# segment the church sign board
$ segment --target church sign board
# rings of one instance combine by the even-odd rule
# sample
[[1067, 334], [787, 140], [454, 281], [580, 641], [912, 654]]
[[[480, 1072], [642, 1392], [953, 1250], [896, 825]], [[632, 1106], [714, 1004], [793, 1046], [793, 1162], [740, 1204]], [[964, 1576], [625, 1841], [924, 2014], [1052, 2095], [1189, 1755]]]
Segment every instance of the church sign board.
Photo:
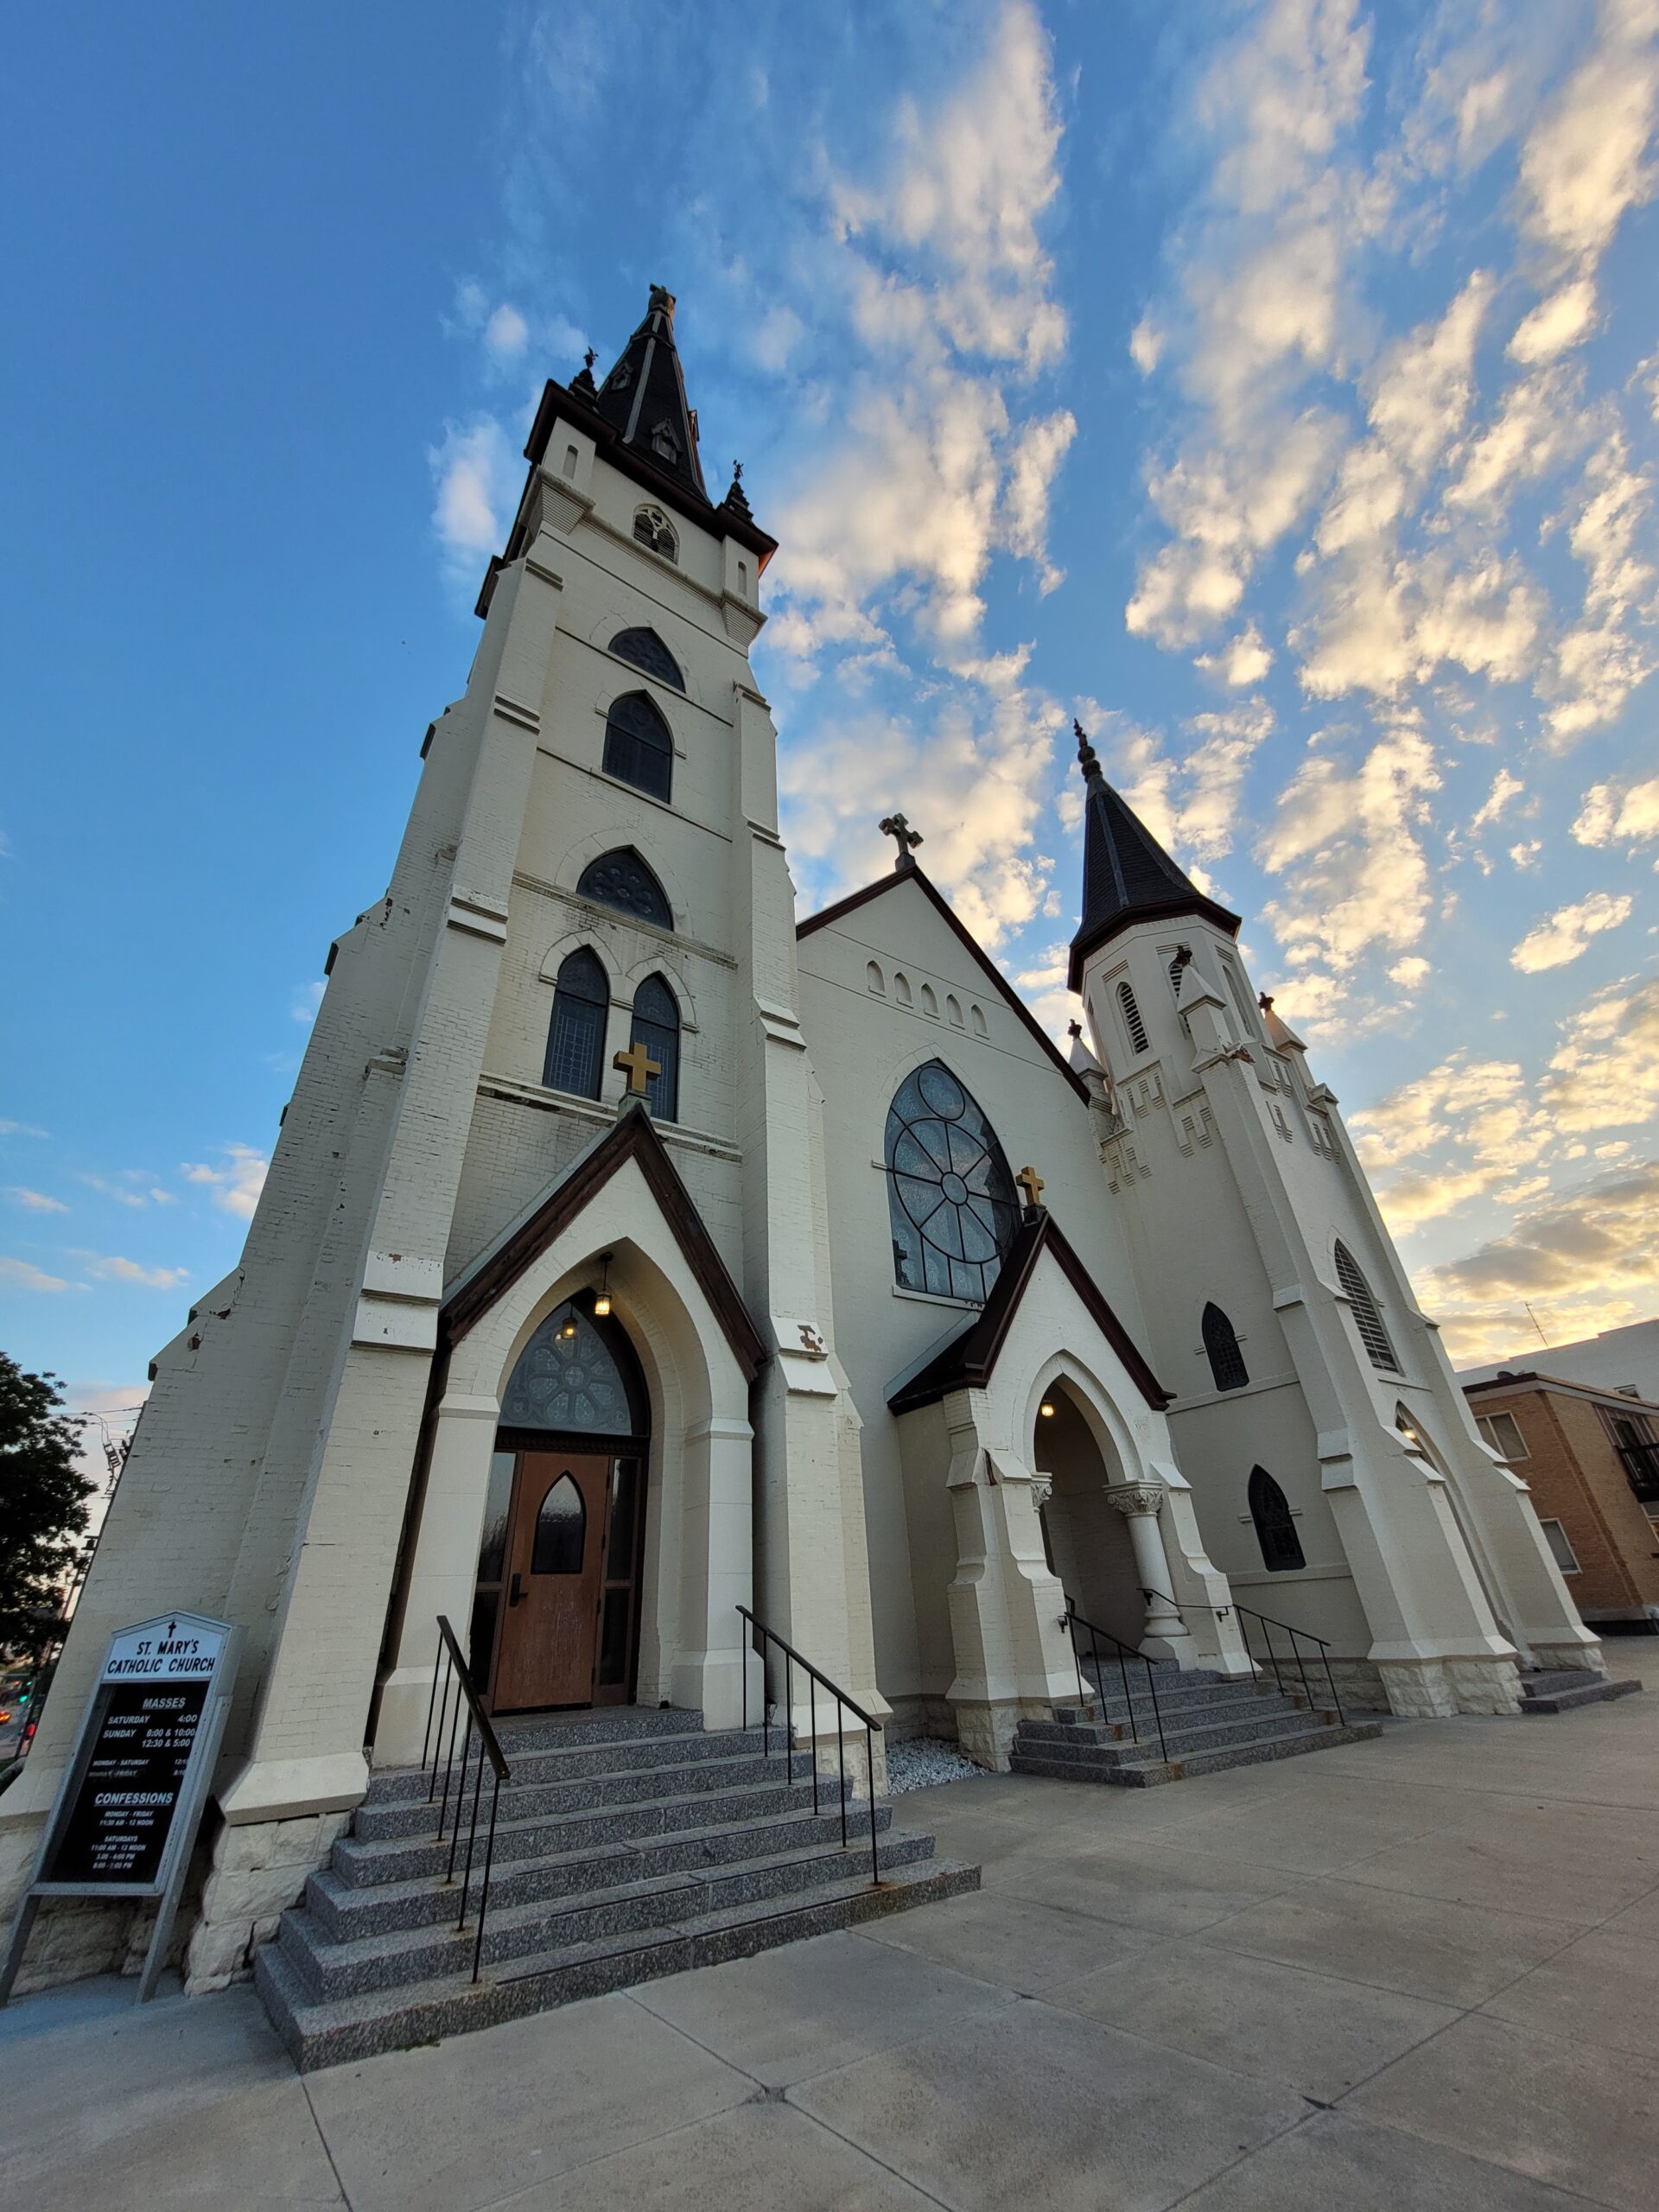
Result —
[[38, 1904], [49, 1897], [158, 1901], [159, 1908], [140, 1984], [140, 2002], [154, 1993], [228, 1713], [240, 1634], [228, 1624], [180, 1611], [118, 1630], [111, 1640], [53, 1809], [29, 1888], [20, 1908], [0, 1976], [0, 2005], [8, 1998]]

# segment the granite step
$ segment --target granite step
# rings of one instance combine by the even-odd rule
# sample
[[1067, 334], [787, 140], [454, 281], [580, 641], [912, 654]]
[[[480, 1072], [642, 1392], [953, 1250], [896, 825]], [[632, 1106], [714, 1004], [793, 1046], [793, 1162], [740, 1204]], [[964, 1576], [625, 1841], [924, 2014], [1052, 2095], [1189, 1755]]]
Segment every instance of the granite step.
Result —
[[[840, 1842], [839, 1808], [827, 1805], [817, 1816], [798, 1791], [794, 1808], [737, 1826], [715, 1824], [628, 1841], [613, 1841], [543, 1853], [515, 1861], [493, 1860], [491, 1893], [492, 1909], [610, 1888], [626, 1880], [663, 1877], [730, 1863], [745, 1857], [791, 1852], [827, 1840]], [[307, 1908], [334, 1940], [348, 1941], [368, 1935], [435, 1925], [454, 1918], [459, 1904], [456, 1885], [431, 1877], [353, 1886], [332, 1866], [310, 1875], [304, 1897]], [[849, 1838], [868, 1837], [869, 1816], [867, 1802], [848, 1806]], [[874, 1813], [879, 1834], [891, 1826], [891, 1807], [881, 1802]]]
[[[664, 1758], [661, 1763], [639, 1764], [614, 1772], [520, 1782], [516, 1768], [503, 1791], [499, 1816], [514, 1821], [603, 1808], [630, 1808], [696, 1792], [760, 1785], [787, 1770], [781, 1752], [763, 1759], [757, 1738], [754, 1748], [734, 1757], [707, 1759]], [[377, 1800], [366, 1796], [353, 1821], [353, 1832], [365, 1842], [416, 1836], [437, 1827], [438, 1807], [416, 1794]], [[791, 1756], [792, 1772], [810, 1777], [811, 1755], [798, 1751]], [[465, 1786], [471, 1792], [476, 1769], [475, 1758]], [[458, 1794], [462, 1787], [457, 1765], [454, 1787]]]
[[1264, 1720], [1242, 1720], [1230, 1726], [1181, 1732], [1166, 1727], [1161, 1745], [1156, 1732], [1147, 1729], [1136, 1739], [1096, 1745], [1071, 1743], [1067, 1740], [1029, 1742], [1033, 1755], [1073, 1763], [1103, 1765], [1132, 1764], [1162, 1759], [1170, 1764], [1183, 1764], [1200, 1756], [1244, 1749], [1267, 1736], [1310, 1734], [1322, 1737], [1335, 1723], [1321, 1716], [1305, 1713], [1283, 1713]]
[[280, 1942], [262, 1944], [255, 1953], [255, 1980], [268, 2011], [300, 2069], [307, 2071], [506, 2021], [588, 1996], [734, 1959], [978, 1888], [980, 1870], [935, 1857], [893, 1868], [874, 1886], [865, 1873], [834, 1880], [804, 1896], [791, 1897], [764, 1910], [743, 1904], [521, 1959], [508, 1971], [490, 1968], [480, 1983], [446, 1975], [399, 1988], [314, 2003]]
[[1634, 1678], [1613, 1679], [1582, 1669], [1525, 1671], [1522, 1675], [1522, 1715], [1550, 1715], [1639, 1693], [1644, 1686]]
[[[853, 1866], [868, 1870], [870, 1847], [854, 1840], [846, 1848], [828, 1840], [791, 1853], [745, 1859], [729, 1866], [620, 1882], [576, 1898], [503, 1906], [492, 1887], [482, 1955], [486, 1971], [508, 1972], [522, 1959], [745, 1905], [768, 1906], [776, 1900], [844, 1878]], [[447, 1893], [450, 1910], [441, 1925], [371, 1935], [348, 1942], [334, 1941], [305, 1908], [292, 1908], [283, 1916], [278, 1939], [311, 2003], [392, 1989], [445, 1976], [470, 1977], [477, 1929], [474, 1912], [458, 1932], [459, 1888]], [[933, 1852], [932, 1838], [902, 1831], [882, 1837], [877, 1848], [882, 1873], [927, 1859]]]
[[[613, 1775], [665, 1763], [682, 1767], [760, 1755], [763, 1738], [760, 1729], [705, 1732], [688, 1731], [660, 1732], [645, 1739], [635, 1734], [566, 1743], [525, 1741], [517, 1733], [504, 1733], [499, 1739], [512, 1774], [512, 1786], [543, 1784], [588, 1776]], [[372, 1777], [365, 1803], [378, 1808], [426, 1799], [432, 1777], [425, 1769], [410, 1768], [380, 1771]], [[779, 1732], [772, 1731], [772, 1758], [782, 1758]], [[459, 1775], [460, 1745], [452, 1761], [452, 1772]]]
[[[1164, 1715], [1161, 1743], [1171, 1758], [1180, 1758], [1192, 1752], [1224, 1748], [1272, 1730], [1285, 1730], [1298, 1726], [1321, 1727], [1334, 1725], [1336, 1715], [1274, 1700], [1253, 1701], [1249, 1712], [1219, 1707], [1216, 1717], [1183, 1722]], [[1023, 1737], [1032, 1743], [1044, 1742], [1058, 1756], [1135, 1756], [1160, 1748], [1157, 1722], [1150, 1713], [1138, 1717], [1134, 1734], [1111, 1734], [1105, 1726], [1065, 1728], [1039, 1722], [1027, 1724]]]
[[[717, 1790], [685, 1789], [680, 1796], [518, 1818], [505, 1793], [498, 1815], [494, 1853], [496, 1866], [550, 1853], [660, 1837], [711, 1825], [742, 1824], [797, 1809], [810, 1800], [810, 1765], [803, 1759], [793, 1783], [779, 1778]], [[421, 1878], [443, 1878], [449, 1856], [448, 1835], [440, 1841], [429, 1820], [423, 1834], [364, 1840], [353, 1834], [335, 1845], [331, 1865], [346, 1884], [355, 1887]], [[487, 1821], [486, 1800], [480, 1818]]]
[[1322, 1726], [1261, 1734], [1230, 1748], [1200, 1751], [1167, 1763], [1159, 1758], [1155, 1743], [1149, 1754], [1141, 1746], [1141, 1757], [1110, 1762], [1103, 1752], [1097, 1760], [1046, 1757], [1039, 1751], [1025, 1751], [1017, 1736], [1011, 1757], [1011, 1770], [1067, 1781], [1146, 1787], [1186, 1779], [1239, 1766], [1268, 1762], [1378, 1738], [1382, 1732], [1380, 1723], [1356, 1723], [1344, 1726]]

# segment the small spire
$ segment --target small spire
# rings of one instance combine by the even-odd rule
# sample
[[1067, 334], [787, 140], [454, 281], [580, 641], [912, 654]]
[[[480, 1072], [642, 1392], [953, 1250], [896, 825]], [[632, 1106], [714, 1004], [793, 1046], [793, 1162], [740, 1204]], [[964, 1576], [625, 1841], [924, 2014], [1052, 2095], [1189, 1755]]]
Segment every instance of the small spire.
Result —
[[752, 510], [746, 494], [742, 489], [743, 466], [741, 461], [734, 461], [732, 482], [721, 504], [724, 509], [739, 516], [746, 520], [753, 520]]
[[1073, 728], [1077, 739], [1079, 768], [1086, 784], [1103, 779], [1097, 756], [1079, 721], [1074, 717]]
[[585, 353], [583, 366], [572, 381], [571, 391], [583, 398], [596, 398], [597, 393], [592, 372], [597, 357], [596, 350], [590, 346]]

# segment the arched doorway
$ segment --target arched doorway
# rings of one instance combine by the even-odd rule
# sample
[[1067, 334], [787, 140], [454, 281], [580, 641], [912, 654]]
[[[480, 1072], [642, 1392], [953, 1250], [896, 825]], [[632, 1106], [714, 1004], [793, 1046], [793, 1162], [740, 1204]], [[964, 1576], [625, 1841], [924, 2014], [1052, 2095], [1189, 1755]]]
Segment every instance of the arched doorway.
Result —
[[490, 1469], [471, 1620], [469, 1664], [493, 1710], [501, 1713], [631, 1702], [635, 1691], [645, 1545], [649, 1399], [637, 1356], [619, 1321], [599, 1313], [591, 1292], [564, 1300], [538, 1325], [519, 1355], [504, 1392]]
[[1036, 1417], [1032, 1465], [1050, 1488], [1039, 1512], [1047, 1564], [1079, 1616], [1135, 1650], [1146, 1631], [1147, 1607], [1125, 1516], [1109, 1503], [1107, 1491], [1125, 1482], [1123, 1471], [1103, 1448], [1077, 1395], [1062, 1376], [1044, 1389]]

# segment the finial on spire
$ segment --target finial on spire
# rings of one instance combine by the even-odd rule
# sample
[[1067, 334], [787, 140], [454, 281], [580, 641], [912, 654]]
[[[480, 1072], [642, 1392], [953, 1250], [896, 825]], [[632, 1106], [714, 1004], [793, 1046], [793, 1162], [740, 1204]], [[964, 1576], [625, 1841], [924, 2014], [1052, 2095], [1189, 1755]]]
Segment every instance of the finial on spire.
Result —
[[1103, 779], [1097, 756], [1079, 721], [1074, 717], [1073, 727], [1077, 743], [1079, 768], [1086, 783]]
[[722, 505], [727, 511], [736, 514], [747, 520], [753, 520], [753, 515], [747, 496], [742, 488], [743, 468], [741, 461], [734, 461], [732, 481]]
[[1258, 993], [1258, 1007], [1264, 1014], [1270, 1012], [1274, 1004], [1273, 995], [1264, 993]]
[[1077, 1021], [1072, 1019], [1068, 1024], [1068, 1033], [1074, 1039], [1080, 1039], [1083, 1034], [1082, 1025]]
[[597, 358], [596, 349], [590, 346], [584, 353], [583, 365], [572, 382], [571, 390], [583, 397], [597, 397], [596, 388], [593, 375], [594, 365]]
[[922, 835], [910, 829], [906, 817], [902, 812], [895, 812], [882, 820], [879, 826], [881, 834], [893, 836], [898, 842], [898, 856], [895, 861], [896, 872], [914, 868], [913, 849], [924, 842]]

